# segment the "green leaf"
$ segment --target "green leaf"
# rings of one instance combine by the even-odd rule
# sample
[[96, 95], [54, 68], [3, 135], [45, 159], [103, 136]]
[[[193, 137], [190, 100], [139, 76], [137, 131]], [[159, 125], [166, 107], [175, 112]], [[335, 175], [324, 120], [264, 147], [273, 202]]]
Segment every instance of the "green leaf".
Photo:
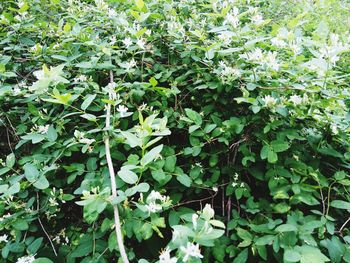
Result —
[[271, 163], [276, 163], [278, 159], [278, 157], [276, 153], [270, 149], [269, 148], [268, 155], [268, 162]]
[[51, 142], [57, 141], [56, 140], [58, 136], [57, 132], [53, 126], [51, 125], [48, 130], [47, 135], [48, 140]]
[[149, 83], [154, 87], [156, 87], [158, 83], [158, 82], [153, 76], [151, 79], [150, 77]]
[[300, 253], [301, 257], [300, 262], [303, 263], [321, 263], [330, 261], [326, 256], [322, 254], [320, 250], [316, 247], [313, 247], [308, 245], [304, 245], [300, 247], [296, 247], [296, 250]]
[[39, 178], [33, 185], [37, 188], [42, 190], [47, 188], [49, 187], [49, 183], [45, 176], [40, 176]]
[[143, 9], [145, 5], [143, 0], [135, 0], [135, 4], [138, 9], [141, 10]]
[[154, 148], [145, 154], [144, 156], [141, 160], [141, 165], [144, 166], [145, 166], [155, 160], [159, 155], [163, 148], [163, 146], [162, 144]]
[[33, 263], [52, 263], [54, 262], [47, 258], [38, 258], [34, 260]]
[[41, 236], [40, 238], [38, 238], [30, 244], [27, 248], [27, 249], [30, 253], [31, 254], [35, 254], [38, 250], [40, 247], [42, 243], [43, 239]]
[[293, 262], [299, 262], [301, 258], [301, 256], [298, 251], [297, 251], [293, 249], [288, 249], [284, 251], [284, 255], [283, 257], [284, 261]]
[[135, 172], [132, 171], [123, 167], [122, 167], [120, 171], [119, 170], [118, 175], [125, 183], [130, 184], [134, 184], [138, 181], [138, 177]]
[[191, 109], [187, 108], [186, 107], [185, 112], [186, 114], [189, 119], [195, 122], [195, 124], [200, 125], [202, 124], [202, 118], [200, 114]]
[[266, 245], [272, 245], [273, 241], [275, 237], [274, 235], [267, 235], [262, 237], [261, 237], [256, 240], [255, 243], [255, 244], [259, 246]]
[[126, 142], [131, 148], [135, 148], [137, 146], [141, 147], [142, 145], [142, 140], [134, 135], [134, 134], [131, 133], [126, 131], [122, 131], [121, 133], [126, 140]]
[[176, 157], [177, 156], [174, 155], [166, 157], [164, 167], [165, 171], [170, 172], [174, 172], [176, 164]]
[[297, 231], [297, 227], [295, 225], [289, 224], [283, 224], [279, 226], [275, 229], [278, 232], [292, 232], [290, 231], [294, 232]]
[[20, 218], [16, 220], [12, 225], [12, 227], [18, 230], [26, 230], [30, 227], [29, 226], [26, 220]]
[[275, 140], [271, 142], [271, 146], [272, 146], [274, 152], [281, 152], [285, 151], [289, 148], [289, 144], [287, 142], [278, 140]]
[[190, 187], [192, 182], [191, 178], [187, 175], [183, 173], [178, 175], [177, 174], [176, 178], [179, 182], [187, 187]]
[[6, 165], [8, 168], [12, 168], [14, 166], [15, 162], [15, 157], [14, 153], [10, 153], [12, 154], [7, 155], [6, 160]]
[[340, 209], [343, 209], [350, 210], [350, 202], [348, 202], [340, 200], [335, 200], [331, 202], [330, 206]]
[[45, 139], [45, 135], [41, 134], [28, 134], [20, 137], [25, 140], [31, 140], [33, 144], [39, 143], [40, 142], [44, 140]]
[[268, 145], [264, 145], [262, 149], [261, 148], [260, 156], [262, 160], [266, 159], [268, 157], [269, 147]]
[[81, 107], [82, 110], [86, 110], [96, 97], [96, 94], [89, 94], [87, 95], [86, 95], [85, 99], [82, 104]]
[[151, 174], [154, 180], [156, 180], [160, 185], [164, 185], [171, 180], [172, 177], [171, 174], [165, 173], [164, 171], [160, 170], [154, 170], [156, 171], [152, 171]]
[[27, 180], [32, 183], [36, 181], [36, 180], [39, 176], [39, 170], [32, 164], [28, 163], [24, 165], [24, 174]]
[[233, 261], [233, 263], [246, 263], [248, 258], [248, 250], [247, 248], [245, 249], [241, 252], [238, 255]]

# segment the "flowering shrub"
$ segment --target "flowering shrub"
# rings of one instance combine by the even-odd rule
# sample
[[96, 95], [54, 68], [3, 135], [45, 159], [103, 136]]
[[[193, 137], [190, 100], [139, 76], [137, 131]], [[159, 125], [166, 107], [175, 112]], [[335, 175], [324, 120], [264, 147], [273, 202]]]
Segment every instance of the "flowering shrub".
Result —
[[0, 2], [0, 37], [0, 238], [1, 262], [157, 262], [161, 263], [190, 262], [350, 262], [350, 168], [349, 59], [350, 37], [349, 2], [340, 0], [317, 1], [204, 0], [158, 1], [86, 0], [26, 0]]

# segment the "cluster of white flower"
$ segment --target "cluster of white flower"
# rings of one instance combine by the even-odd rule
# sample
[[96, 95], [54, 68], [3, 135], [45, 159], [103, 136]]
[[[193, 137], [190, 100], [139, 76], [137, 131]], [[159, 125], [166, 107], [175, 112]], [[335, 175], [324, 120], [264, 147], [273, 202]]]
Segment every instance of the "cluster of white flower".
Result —
[[187, 262], [190, 257], [199, 258], [203, 258], [203, 256], [200, 251], [199, 246], [199, 244], [195, 244], [190, 242], [188, 242], [186, 246], [181, 246], [180, 249], [184, 254], [183, 258], [183, 262]]
[[271, 108], [277, 104], [277, 99], [276, 99], [273, 97], [269, 95], [266, 95], [263, 99], [262, 97], [262, 101], [263, 101], [265, 106], [269, 108]]
[[8, 213], [6, 214], [1, 217], [0, 218], [0, 222], [1, 222], [6, 219], [12, 216], [10, 213]]
[[122, 41], [126, 48], [129, 48], [133, 43], [130, 37], [128, 37], [123, 40]]
[[42, 49], [41, 43], [40, 45], [39, 43], [35, 45], [30, 48], [30, 51], [34, 53], [40, 52]]
[[124, 117], [127, 112], [128, 112], [128, 108], [127, 107], [123, 105], [119, 105], [117, 108], [118, 113], [119, 111], [120, 117]]
[[225, 46], [229, 46], [231, 44], [233, 35], [234, 35], [234, 33], [230, 31], [224, 31], [220, 32], [220, 33], [218, 37], [222, 42]]
[[61, 244], [61, 243], [65, 245], [68, 245], [69, 243], [69, 239], [66, 235], [65, 230], [67, 229], [63, 228], [52, 240], [53, 241], [57, 243], [57, 244]]
[[49, 124], [45, 125], [39, 125], [39, 126], [35, 124], [31, 129], [31, 132], [36, 133], [45, 134], [47, 133], [49, 128]]
[[[146, 200], [147, 205], [145, 205], [145, 206], [149, 213], [155, 213], [162, 210], [162, 204], [163, 204], [169, 201], [171, 199], [167, 196], [164, 196], [159, 193], [159, 192], [152, 190], [150, 194], [148, 196]], [[157, 203], [157, 201], [160, 201], [160, 203]]]
[[85, 75], [79, 75], [78, 77], [74, 78], [74, 82], [86, 82], [88, 79], [89, 78]]
[[85, 133], [83, 132], [81, 132], [77, 130], [74, 131], [74, 136], [78, 141], [80, 143], [88, 145], [93, 144], [91, 143], [95, 142], [95, 139], [91, 139], [85, 138]]
[[167, 32], [171, 35], [175, 37], [177, 37], [178, 36], [183, 38], [184, 37], [186, 33], [185, 29], [182, 24], [176, 21], [175, 22], [175, 18], [171, 19], [170, 20], [166, 25], [167, 27]]
[[127, 71], [133, 68], [137, 65], [136, 61], [132, 58], [130, 61], [125, 63], [125, 67]]
[[239, 15], [239, 11], [237, 7], [234, 7], [231, 12], [230, 12], [227, 14], [223, 23], [223, 25], [229, 24], [230, 25], [234, 28], [237, 28], [240, 22], [238, 15]]
[[8, 235], [4, 234], [5, 235], [0, 236], [0, 243], [4, 242], [7, 243], [8, 241], [7, 237], [8, 239]]
[[227, 66], [225, 62], [224, 61], [220, 61], [219, 64], [219, 68], [215, 70], [214, 69], [214, 73], [218, 74], [223, 83], [229, 83], [238, 78], [241, 76], [240, 70], [234, 67]]
[[279, 70], [280, 65], [277, 59], [278, 52], [272, 51], [263, 52], [260, 48], [255, 48], [253, 51], [244, 53], [245, 54], [240, 55], [240, 57], [254, 63], [265, 65], [268, 68], [277, 71]]
[[177, 258], [175, 257], [171, 257], [170, 253], [170, 249], [168, 247], [160, 253], [159, 259], [159, 263], [175, 263], [177, 262]]
[[29, 256], [24, 256], [20, 258], [17, 259], [16, 263], [33, 263], [31, 262], [35, 261], [35, 257], [32, 255], [27, 255]]

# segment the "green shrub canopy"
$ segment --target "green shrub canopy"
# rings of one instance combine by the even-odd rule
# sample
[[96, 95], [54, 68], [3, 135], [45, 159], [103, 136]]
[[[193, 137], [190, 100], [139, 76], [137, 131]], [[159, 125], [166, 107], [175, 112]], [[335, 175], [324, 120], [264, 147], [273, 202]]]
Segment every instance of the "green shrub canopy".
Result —
[[305, 263], [350, 262], [350, 136], [349, 94], [350, 66], [349, 2], [344, 0], [289, 1], [275, 0], [156, 0], [152, 1], [134, 0], [28, 0], [24, 1], [1, 1], [0, 9], [0, 262], [36, 263], [59, 262], [155, 262], [164, 263], [187, 262], [300, 262]]

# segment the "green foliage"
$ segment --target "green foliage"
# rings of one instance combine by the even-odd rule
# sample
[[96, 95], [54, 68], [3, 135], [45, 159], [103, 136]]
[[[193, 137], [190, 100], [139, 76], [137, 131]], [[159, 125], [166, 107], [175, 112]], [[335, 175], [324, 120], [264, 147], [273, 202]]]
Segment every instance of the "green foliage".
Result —
[[[118, 207], [124, 241], [130, 262], [152, 262], [350, 262], [350, 136], [349, 10], [350, 6], [345, 0], [255, 1], [237, 0], [132, 1], [26, 0], [22, 1], [1, 1], [0, 8], [0, 262], [116, 262], [121, 260], [114, 229], [113, 207]], [[117, 196], [113, 198], [104, 141], [109, 136], [112, 159], [116, 174]], [[110, 128], [106, 128], [106, 108], [109, 104], [112, 110]]]

